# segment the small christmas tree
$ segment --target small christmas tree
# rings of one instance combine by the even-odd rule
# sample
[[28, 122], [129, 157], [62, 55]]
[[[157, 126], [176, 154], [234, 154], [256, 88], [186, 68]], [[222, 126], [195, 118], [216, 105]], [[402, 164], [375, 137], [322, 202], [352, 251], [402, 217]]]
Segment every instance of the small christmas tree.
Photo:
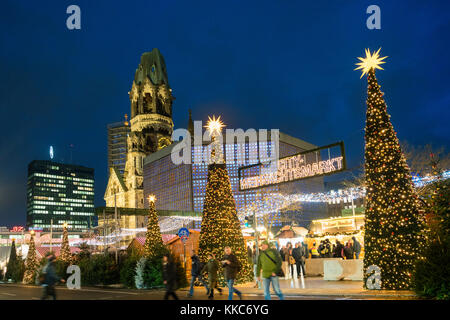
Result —
[[7, 280], [11, 279], [15, 281], [21, 281], [22, 277], [21, 275], [23, 272], [23, 263], [19, 258], [16, 251], [15, 240], [13, 240], [12, 243], [11, 247], [10, 254], [7, 266], [7, 270], [5, 275], [5, 279]]
[[[375, 69], [382, 69], [380, 65], [386, 57], [379, 58], [379, 50], [372, 55], [369, 50], [366, 50], [366, 58], [359, 58], [361, 61], [357, 69], [362, 69], [363, 75], [368, 73], [368, 92], [365, 137], [365, 174], [367, 194], [365, 199], [367, 200], [365, 217], [365, 239], [364, 268], [365, 272], [372, 265], [378, 266], [381, 271], [381, 289], [409, 289], [411, 285], [411, 279], [415, 263], [420, 256], [419, 252], [423, 245], [421, 234], [423, 223], [423, 216], [419, 215], [418, 200], [415, 194], [411, 175], [389, 116], [386, 105], [375, 75]], [[364, 284], [366, 285], [369, 274], [365, 273]]]
[[63, 228], [63, 237], [62, 244], [61, 246], [59, 259], [64, 262], [66, 263], [70, 263], [72, 259], [69, 243], [68, 236], [67, 223], [64, 223]]
[[145, 282], [144, 275], [145, 267], [147, 260], [147, 259], [143, 257], [139, 259], [136, 265], [135, 272], [135, 285], [137, 289], [145, 289]]
[[157, 213], [155, 207], [155, 203], [156, 199], [154, 195], [150, 195], [148, 199], [149, 199], [149, 214], [148, 218], [147, 227], [146, 238], [144, 246], [144, 256], [147, 258], [152, 258], [159, 254], [161, 249], [164, 247], [163, 242], [158, 221]]
[[31, 234], [30, 243], [27, 255], [25, 267], [25, 271], [23, 279], [23, 283], [27, 284], [34, 283], [35, 281], [36, 272], [37, 272], [39, 265], [36, 254], [36, 249], [34, 239], [34, 233], [32, 230]]
[[[224, 161], [222, 148], [219, 137], [222, 124], [219, 119], [210, 119], [207, 127], [212, 138], [212, 145], [211, 160], [208, 166], [208, 172], [205, 201], [203, 209], [201, 230], [199, 242], [199, 253], [200, 257], [203, 261], [207, 261], [207, 254], [211, 252], [219, 259], [224, 255], [224, 248], [229, 245], [239, 261], [241, 268], [237, 280], [239, 282], [247, 282], [252, 280], [252, 270], [247, 258], [247, 252], [238, 217], [235, 203], [227, 170]], [[219, 280], [223, 282], [223, 274], [221, 271], [219, 275]]]

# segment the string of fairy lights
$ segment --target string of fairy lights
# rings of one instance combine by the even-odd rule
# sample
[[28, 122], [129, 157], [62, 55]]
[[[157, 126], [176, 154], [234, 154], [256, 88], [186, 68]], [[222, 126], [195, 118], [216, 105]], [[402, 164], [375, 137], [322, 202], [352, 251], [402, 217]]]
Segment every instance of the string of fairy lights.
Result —
[[[273, 193], [262, 199], [253, 202], [252, 205], [243, 207], [238, 213], [239, 217], [243, 217], [249, 215], [253, 215], [255, 210], [258, 217], [277, 212], [292, 205], [292, 204], [302, 202], [335, 204], [344, 203], [351, 203], [352, 199], [354, 200], [366, 197], [366, 191], [364, 187], [353, 187], [355, 188], [338, 189], [340, 190], [318, 193], [298, 194], [284, 195], [277, 193]], [[91, 239], [82, 239], [75, 241], [71, 241], [71, 245], [76, 245], [85, 242], [89, 245], [110, 245], [115, 243], [126, 237], [134, 236], [139, 233], [147, 232], [147, 228], [143, 228], [121, 228], [117, 234], [113, 233], [109, 235], [102, 236], [98, 235]], [[174, 233], [182, 227], [196, 222], [200, 222], [203, 218], [192, 216], [170, 216], [160, 220], [159, 223], [161, 233]], [[438, 176], [428, 176], [422, 177], [416, 176], [412, 178], [416, 187], [422, 187], [437, 180]], [[450, 169], [442, 173], [441, 179], [448, 179], [450, 176]]]
[[[262, 199], [257, 200], [249, 205], [242, 208], [238, 211], [240, 216], [252, 215], [256, 212], [256, 216], [262, 216], [282, 210], [296, 203], [306, 202], [313, 203], [326, 203], [330, 204], [349, 203], [352, 201], [366, 196], [366, 191], [365, 187], [355, 187], [336, 190], [332, 190], [327, 192], [312, 193], [283, 195], [279, 193], [272, 193], [267, 195]], [[441, 177], [431, 175], [423, 177], [417, 176], [413, 177], [413, 182], [416, 188], [422, 187], [431, 183], [432, 183], [438, 179], [448, 179], [450, 176], [450, 170], [448, 170], [443, 172]]]

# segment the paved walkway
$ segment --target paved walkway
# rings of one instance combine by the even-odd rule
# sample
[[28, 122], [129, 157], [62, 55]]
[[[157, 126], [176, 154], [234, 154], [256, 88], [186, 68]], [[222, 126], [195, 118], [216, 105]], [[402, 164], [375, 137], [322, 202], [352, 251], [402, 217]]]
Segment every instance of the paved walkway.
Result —
[[[367, 290], [363, 289], [363, 281], [327, 281], [320, 277], [306, 277], [304, 283], [304, 287], [303, 289], [301, 280], [296, 279], [280, 280], [280, 286], [282, 291], [285, 296], [330, 296], [351, 297], [353, 298], [360, 297], [389, 298], [408, 299], [413, 299], [418, 297], [411, 291], [377, 290]], [[237, 285], [236, 287], [245, 294], [252, 295], [263, 295], [263, 289], [254, 288], [254, 283], [247, 283], [249, 284]], [[200, 290], [204, 291], [204, 287], [196, 287], [196, 290]], [[187, 288], [181, 290], [186, 291], [189, 289]], [[274, 293], [271, 288], [271, 293]]]

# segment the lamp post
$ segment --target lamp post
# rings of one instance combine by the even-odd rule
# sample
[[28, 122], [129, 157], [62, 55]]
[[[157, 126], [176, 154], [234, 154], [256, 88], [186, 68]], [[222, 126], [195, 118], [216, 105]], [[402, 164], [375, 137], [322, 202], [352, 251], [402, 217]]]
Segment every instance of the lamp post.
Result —
[[53, 219], [51, 219], [50, 230], [50, 250], [48, 251], [52, 252], [52, 246], [53, 230]]
[[258, 244], [259, 238], [259, 234], [257, 228], [257, 220], [256, 209], [255, 207], [253, 211], [254, 213], [254, 225], [255, 235], [256, 257], [260, 256], [259, 255], [259, 242]]

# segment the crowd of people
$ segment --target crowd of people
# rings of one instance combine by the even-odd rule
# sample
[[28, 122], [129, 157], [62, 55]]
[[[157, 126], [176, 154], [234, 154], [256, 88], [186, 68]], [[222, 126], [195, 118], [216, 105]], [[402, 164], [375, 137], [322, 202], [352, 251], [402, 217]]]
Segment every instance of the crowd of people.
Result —
[[[222, 295], [222, 290], [218, 285], [217, 278], [218, 280], [219, 262], [213, 253], [208, 253], [208, 259], [205, 263], [201, 262], [195, 251], [194, 251], [191, 257], [192, 264], [191, 265], [191, 276], [190, 287], [188, 297], [192, 297], [194, 292], [194, 286], [197, 279], [205, 288], [209, 299], [214, 299], [214, 291], [218, 291]], [[234, 293], [242, 300], [242, 295], [240, 291], [235, 288], [234, 285], [237, 275], [241, 268], [240, 263], [237, 258], [232, 252], [231, 248], [227, 246], [224, 251], [224, 256], [219, 260], [223, 268], [224, 276], [229, 292], [228, 299], [232, 301]], [[208, 284], [203, 278], [204, 274], [208, 274]]]
[[358, 259], [361, 252], [361, 245], [354, 236], [344, 244], [337, 240], [334, 244], [328, 239], [322, 240], [317, 247], [317, 243], [314, 243], [312, 248], [310, 249], [311, 257], [314, 258], [331, 258], [354, 259]]

